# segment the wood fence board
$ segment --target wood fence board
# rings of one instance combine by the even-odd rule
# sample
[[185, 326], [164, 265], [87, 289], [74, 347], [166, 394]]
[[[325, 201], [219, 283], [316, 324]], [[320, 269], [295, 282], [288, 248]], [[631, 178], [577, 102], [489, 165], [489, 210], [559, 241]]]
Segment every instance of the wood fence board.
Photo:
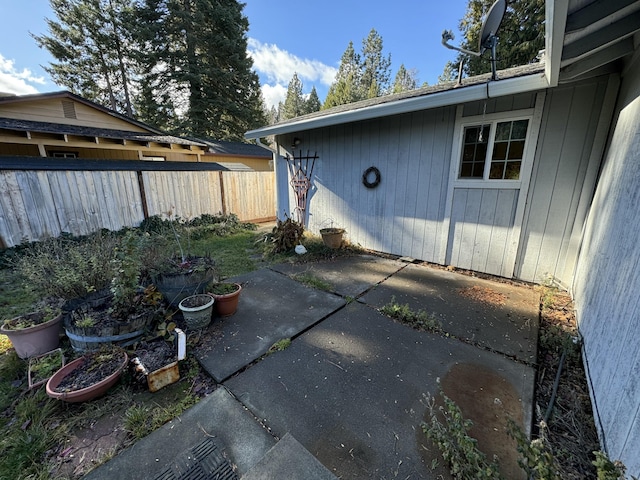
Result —
[[[118, 230], [126, 226], [137, 226], [145, 218], [137, 172], [130, 170], [52, 170], [48, 169], [34, 170], [0, 170], [0, 235], [3, 246], [11, 247], [20, 243], [23, 239], [38, 240], [65, 232], [75, 235], [84, 235], [103, 228]], [[220, 183], [220, 170], [182, 170], [142, 171], [148, 214], [164, 217], [169, 213], [184, 218], [193, 218], [206, 213], [214, 215], [222, 212], [223, 201]], [[225, 191], [225, 202], [242, 221], [270, 219], [275, 218], [275, 185], [273, 172], [224, 172], [223, 179], [228, 187]]]

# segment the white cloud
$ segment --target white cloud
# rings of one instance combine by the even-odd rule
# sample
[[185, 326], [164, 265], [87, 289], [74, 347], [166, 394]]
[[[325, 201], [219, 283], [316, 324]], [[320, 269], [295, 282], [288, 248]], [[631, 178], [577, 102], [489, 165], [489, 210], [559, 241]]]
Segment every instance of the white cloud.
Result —
[[45, 78], [34, 76], [30, 70], [25, 67], [21, 72], [15, 68], [15, 60], [7, 59], [0, 53], [0, 92], [19, 94], [27, 94], [38, 93], [38, 90], [31, 84], [45, 84]]
[[330, 86], [334, 79], [337, 72], [336, 68], [325, 64], [317, 60], [302, 59], [280, 48], [274, 44], [264, 44], [251, 37], [248, 41], [248, 52], [254, 63], [254, 68], [263, 79], [262, 93], [268, 106], [276, 105], [280, 101], [284, 101], [289, 83], [296, 72], [306, 91], [310, 90], [312, 86], [318, 84]]
[[277, 108], [278, 102], [285, 102], [288, 87], [280, 84], [273, 85], [265, 84], [262, 87], [262, 94], [265, 101], [268, 107], [274, 106]]

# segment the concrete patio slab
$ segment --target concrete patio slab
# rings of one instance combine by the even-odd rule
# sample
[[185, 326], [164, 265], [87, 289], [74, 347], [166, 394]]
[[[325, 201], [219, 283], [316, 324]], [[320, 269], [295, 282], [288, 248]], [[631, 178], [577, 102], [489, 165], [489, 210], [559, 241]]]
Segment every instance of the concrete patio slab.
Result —
[[343, 296], [356, 298], [375, 285], [381, 282], [407, 265], [406, 263], [369, 255], [358, 255], [356, 256], [340, 257], [327, 261], [298, 264], [281, 264], [270, 267], [274, 270], [292, 277], [299, 275], [309, 274], [323, 280], [331, 285], [331, 291]]
[[221, 341], [197, 350], [196, 355], [201, 364], [216, 381], [221, 382], [266, 353], [274, 343], [284, 338], [290, 338], [300, 333], [344, 305], [345, 300], [333, 294], [306, 287], [284, 275], [267, 269], [262, 269], [231, 279], [243, 284], [237, 312], [233, 316], [214, 320], [223, 335]]
[[275, 445], [275, 440], [237, 400], [233, 398], [225, 388], [219, 388], [205, 398], [178, 418], [170, 422], [119, 454], [108, 462], [89, 473], [83, 478], [91, 480], [133, 479], [142, 480], [153, 479], [175, 461], [180, 454], [197, 445], [207, 438], [213, 438], [216, 444], [236, 467], [236, 472], [241, 475], [251, 469]]
[[[383, 478], [431, 478], [431, 473], [424, 457], [423, 436], [420, 427], [427, 411], [425, 394], [436, 394], [438, 390], [437, 379], [444, 377], [458, 364], [493, 372], [495, 378], [501, 379], [501, 389], [492, 391], [490, 400], [495, 416], [511, 415], [526, 426], [530, 420], [535, 372], [532, 368], [499, 355], [453, 339], [414, 330], [379, 314], [376, 310], [354, 301], [294, 340], [288, 349], [272, 355], [224, 383], [226, 387], [279, 437], [289, 432], [334, 474], [342, 479]], [[494, 400], [504, 395], [510, 395], [513, 389], [518, 408], [509, 412], [500, 411], [505, 403]]]
[[299, 480], [336, 480], [338, 479], [314, 457], [290, 434], [286, 434], [265, 456], [265, 457], [248, 472], [242, 476], [240, 480], [271, 480], [276, 479]]
[[440, 269], [419, 265], [408, 265], [361, 297], [360, 301], [379, 308], [390, 302], [393, 296], [397, 304], [408, 304], [413, 311], [424, 310], [435, 315], [441, 322], [445, 331], [457, 337], [532, 364], [536, 361], [537, 338], [540, 295], [533, 288], [509, 283], [482, 279]]

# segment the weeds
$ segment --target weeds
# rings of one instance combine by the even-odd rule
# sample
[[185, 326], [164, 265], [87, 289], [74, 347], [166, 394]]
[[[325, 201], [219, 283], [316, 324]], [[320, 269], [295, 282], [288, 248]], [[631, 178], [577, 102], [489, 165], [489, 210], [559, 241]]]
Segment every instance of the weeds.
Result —
[[[626, 467], [620, 461], [611, 461], [605, 453], [601, 451], [594, 451], [595, 460], [591, 463], [597, 468], [597, 480], [625, 480]], [[638, 478], [632, 475], [631, 480], [638, 480]]]
[[469, 431], [473, 424], [470, 420], [464, 418], [461, 411], [457, 405], [440, 390], [441, 396], [444, 402], [444, 406], [436, 407], [436, 401], [434, 397], [427, 397], [427, 406], [431, 417], [430, 422], [422, 422], [421, 427], [426, 436], [440, 449], [442, 456], [447, 463], [453, 478], [464, 480], [473, 480], [477, 479], [498, 480], [502, 479], [498, 469], [498, 465], [496, 460], [489, 462], [484, 454], [478, 449], [476, 440], [469, 435]]
[[274, 343], [269, 349], [267, 353], [267, 355], [277, 352], [283, 351], [290, 346], [292, 342], [290, 338], [283, 338]]
[[415, 329], [427, 331], [435, 333], [442, 332], [442, 323], [432, 314], [430, 314], [423, 310], [415, 312], [411, 310], [408, 304], [401, 305], [396, 302], [395, 296], [393, 296], [390, 302], [383, 306], [379, 311], [383, 314], [410, 326]]
[[46, 297], [53, 297], [69, 299], [85, 296], [89, 293], [101, 289], [108, 288], [115, 272], [113, 263], [115, 248], [120, 243], [116, 235], [102, 232], [98, 232], [92, 235], [82, 238], [74, 238], [66, 235], [56, 238], [51, 238], [42, 242], [35, 243], [24, 249], [23, 254], [16, 260], [15, 267], [16, 272], [22, 277], [30, 289]]
[[316, 288], [316, 289], [329, 292], [332, 291], [333, 287], [330, 283], [320, 278], [315, 276], [310, 273], [306, 272], [295, 275], [293, 278], [297, 281], [309, 287]]

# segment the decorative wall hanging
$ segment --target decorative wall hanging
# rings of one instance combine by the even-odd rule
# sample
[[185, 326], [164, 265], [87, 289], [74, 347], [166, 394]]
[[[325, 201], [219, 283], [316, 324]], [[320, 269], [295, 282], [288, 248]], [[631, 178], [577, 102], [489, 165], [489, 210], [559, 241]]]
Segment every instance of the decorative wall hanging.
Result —
[[308, 199], [308, 192], [311, 187], [311, 182], [315, 161], [318, 157], [316, 152], [312, 157], [308, 151], [305, 157], [300, 150], [299, 155], [291, 157], [287, 154], [286, 158], [291, 179], [290, 184], [295, 194], [296, 200], [296, 205], [295, 209], [296, 219], [304, 228]]
[[378, 186], [381, 180], [381, 175], [379, 170], [376, 167], [372, 166], [364, 171], [362, 178], [362, 181], [365, 187], [370, 189], [374, 188]]

